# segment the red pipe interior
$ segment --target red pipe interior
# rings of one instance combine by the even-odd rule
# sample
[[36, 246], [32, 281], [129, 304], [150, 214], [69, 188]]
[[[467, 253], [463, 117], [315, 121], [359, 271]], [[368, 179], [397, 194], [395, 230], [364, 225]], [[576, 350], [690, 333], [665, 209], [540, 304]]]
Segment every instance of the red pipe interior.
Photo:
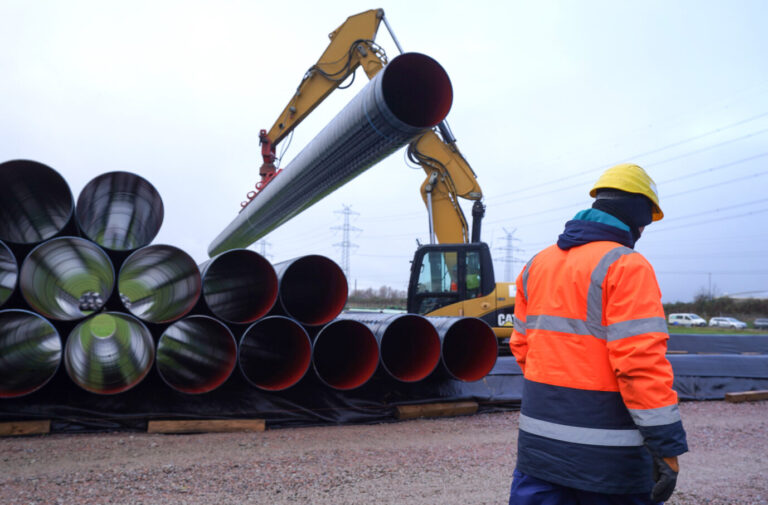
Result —
[[439, 336], [433, 325], [422, 317], [410, 315], [405, 315], [392, 322], [381, 337], [381, 355], [382, 363], [387, 372], [395, 378], [404, 382], [413, 382], [421, 380], [428, 376], [438, 365], [440, 358], [440, 343]]
[[270, 391], [278, 391], [293, 386], [304, 376], [309, 367], [312, 353], [311, 345], [307, 333], [296, 321], [280, 316], [274, 316], [259, 320], [248, 328], [241, 339], [239, 361], [241, 370], [248, 381], [258, 388]]
[[422, 128], [432, 127], [438, 124], [448, 115], [452, 102], [452, 88], [450, 80], [446, 72], [434, 59], [419, 53], [405, 53], [392, 60], [385, 68], [383, 77], [382, 88], [386, 104], [398, 119], [411, 126]]
[[481, 379], [489, 373], [495, 364], [498, 352], [498, 346], [495, 334], [491, 328], [481, 320], [473, 318], [467, 318], [454, 323], [444, 336], [442, 352], [443, 361], [449, 373], [457, 379], [466, 382], [473, 382]]
[[348, 287], [346, 278], [340, 267], [333, 261], [323, 256], [313, 255], [300, 258], [293, 262], [284, 272], [280, 281], [280, 300], [286, 312], [301, 323], [310, 326], [317, 326], [326, 324], [334, 320], [342, 311], [347, 301]]
[[351, 320], [338, 320], [324, 327], [316, 338], [314, 345], [313, 356], [314, 367], [321, 380], [333, 388], [339, 390], [349, 390], [362, 386], [372, 377], [377, 368], [379, 360], [379, 351], [375, 336], [367, 326], [362, 323]]
[[278, 293], [277, 277], [271, 264], [263, 256], [248, 250], [240, 249], [226, 252], [214, 259], [207, 269], [203, 278], [203, 295], [210, 310], [218, 317], [226, 321], [239, 324], [249, 324], [266, 315], [275, 303]]

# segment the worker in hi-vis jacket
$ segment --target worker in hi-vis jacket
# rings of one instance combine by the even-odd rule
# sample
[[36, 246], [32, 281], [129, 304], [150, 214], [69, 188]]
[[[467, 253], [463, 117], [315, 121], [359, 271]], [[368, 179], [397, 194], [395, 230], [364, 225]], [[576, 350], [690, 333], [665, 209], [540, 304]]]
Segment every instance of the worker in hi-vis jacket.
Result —
[[648, 224], [663, 218], [655, 183], [641, 167], [633, 164], [622, 164], [606, 170], [589, 193], [595, 200], [591, 208], [578, 213], [565, 227], [556, 244], [541, 251], [527, 263], [517, 279], [517, 291], [511, 349], [525, 376], [519, 425], [518, 452], [509, 503], [516, 505], [550, 505], [655, 504], [667, 500], [675, 488], [678, 470], [677, 456], [687, 451], [687, 443], [678, 408], [677, 393], [672, 389], [673, 371], [666, 357], [668, 335], [659, 286], [650, 263], [632, 248]]

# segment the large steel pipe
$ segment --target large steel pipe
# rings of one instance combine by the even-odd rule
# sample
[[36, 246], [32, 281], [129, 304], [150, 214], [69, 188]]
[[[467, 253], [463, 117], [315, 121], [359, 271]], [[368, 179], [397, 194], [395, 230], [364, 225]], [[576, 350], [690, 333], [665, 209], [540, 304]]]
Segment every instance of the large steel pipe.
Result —
[[340, 319], [350, 319], [363, 323], [372, 330], [378, 341], [380, 350], [382, 367], [387, 373], [398, 381], [407, 382], [416, 382], [425, 378], [433, 372], [440, 362], [441, 352], [440, 336], [434, 326], [422, 316], [414, 314], [392, 314], [356, 312], [345, 312], [340, 315]]
[[365, 384], [373, 375], [378, 367], [379, 359], [379, 351], [376, 339], [372, 331], [364, 324], [357, 321], [346, 319], [337, 319], [322, 328], [314, 340], [312, 358], [315, 371], [322, 382], [336, 390], [349, 390], [357, 388]]
[[18, 266], [15, 257], [9, 248], [0, 240], [0, 308], [4, 305], [14, 293], [17, 284], [18, 276]]
[[432, 58], [419, 53], [407, 53], [398, 56], [385, 66], [347, 106], [258, 194], [209, 246], [209, 255], [213, 256], [225, 250], [245, 247], [335, 190], [445, 118], [452, 103], [452, 90], [449, 78], [443, 68]]
[[76, 237], [59, 237], [40, 244], [32, 250], [22, 264], [19, 281], [20, 290], [24, 298], [33, 309], [46, 317], [57, 320], [71, 321], [83, 318], [102, 308], [113, 291], [115, 279], [112, 263], [104, 251], [95, 244], [85, 239]]
[[159, 339], [156, 356], [156, 364], [159, 375], [170, 387], [182, 393], [193, 394], [207, 393], [216, 389], [229, 378], [236, 365], [237, 359], [237, 345], [232, 332], [222, 323], [212, 317], [196, 315], [184, 318], [174, 323], [165, 330]]
[[310, 366], [312, 351], [310, 340], [306, 330], [297, 322], [283, 316], [269, 316], [254, 323], [245, 331], [240, 341], [238, 362], [243, 376], [255, 387], [268, 391], [281, 391], [294, 385], [303, 378]]
[[221, 254], [201, 265], [202, 291], [202, 300], [213, 315], [230, 323], [249, 324], [266, 315], [275, 304], [278, 294], [278, 282], [276, 273], [273, 267], [264, 257], [253, 251], [245, 249], [235, 249]]
[[64, 356], [65, 368], [70, 378], [79, 386], [89, 392], [106, 395], [121, 393], [132, 388], [141, 382], [151, 369], [154, 360], [155, 352], [152, 335], [145, 325], [131, 315], [115, 312], [104, 312], [83, 321], [74, 328], [67, 339]]
[[163, 202], [156, 188], [141, 176], [127, 172], [109, 172], [92, 179], [83, 189], [78, 198], [75, 212], [78, 225], [85, 236], [106, 249], [116, 251], [130, 251], [149, 245], [160, 230], [164, 214]]
[[341, 312], [346, 304], [348, 293], [348, 284], [343, 271], [335, 262], [326, 257], [318, 255], [309, 255], [276, 264], [275, 269], [278, 279], [278, 302], [275, 312], [281, 312], [307, 326], [321, 326], [334, 320]]
[[123, 263], [118, 276], [118, 289], [120, 298], [123, 304], [132, 314], [146, 322], [155, 323], [166, 323], [174, 321], [184, 316], [197, 304], [201, 291], [201, 277], [196, 263], [185, 251], [169, 245], [150, 245], [133, 252]]
[[11, 398], [26, 395], [43, 387], [55, 374], [61, 362], [62, 346], [60, 336], [52, 324], [39, 315], [25, 310], [11, 309], [0, 311], [0, 398]]
[[427, 316], [427, 320], [434, 325], [440, 336], [442, 344], [442, 361], [445, 369], [451, 377], [464, 382], [473, 382], [481, 379], [487, 375], [495, 365], [498, 353], [498, 346], [497, 339], [491, 327], [481, 319], [472, 317], [447, 317]]
[[63, 177], [53, 169], [41, 163], [28, 160], [13, 160], [0, 164], [0, 239], [10, 245], [29, 245], [41, 242], [60, 234], [76, 234], [74, 222], [74, 202], [69, 186]]

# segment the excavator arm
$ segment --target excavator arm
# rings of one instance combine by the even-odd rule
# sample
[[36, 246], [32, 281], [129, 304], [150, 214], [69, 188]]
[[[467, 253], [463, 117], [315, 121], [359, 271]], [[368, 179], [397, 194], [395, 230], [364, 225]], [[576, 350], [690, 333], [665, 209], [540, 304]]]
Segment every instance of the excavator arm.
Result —
[[[260, 171], [261, 180], [256, 184], [256, 191], [251, 191], [241, 206], [245, 207], [280, 171], [276, 166], [276, 146], [300, 124], [317, 106], [361, 67], [370, 80], [387, 64], [386, 53], [374, 42], [380, 23], [385, 20], [383, 9], [374, 9], [349, 17], [345, 22], [329, 35], [330, 43], [317, 62], [308, 69], [290, 100], [269, 131], [261, 129], [260, 138], [263, 162]], [[473, 241], [469, 234], [469, 226], [458, 202], [458, 198], [474, 200], [477, 206], [483, 197], [474, 172], [459, 150], [447, 125], [444, 121], [435, 130], [428, 132], [411, 143], [408, 149], [408, 157], [423, 168], [427, 176], [421, 187], [421, 193], [428, 211], [431, 243], [468, 243]]]
[[459, 150], [452, 135], [445, 124], [441, 124], [439, 129], [443, 138], [435, 131], [428, 132], [411, 143], [408, 148], [409, 159], [422, 167], [427, 176], [421, 187], [421, 193], [429, 214], [431, 242], [446, 243], [466, 243], [473, 241], [469, 235], [469, 226], [457, 198], [463, 198], [479, 202], [482, 198], [482, 191], [477, 181], [474, 171]]
[[[369, 79], [381, 70], [387, 61], [384, 51], [375, 44], [374, 40], [385, 11], [376, 8], [350, 17], [338, 28], [329, 34], [330, 43], [317, 62], [307, 70], [294, 94], [269, 131], [261, 130], [260, 135], [263, 163], [260, 169], [261, 180], [255, 188], [259, 191], [278, 173], [274, 164], [276, 160], [276, 146], [324, 100], [351, 75], [353, 76], [358, 67], [362, 67]], [[243, 203], [243, 207], [255, 197], [256, 191], [248, 194], [249, 201]]]

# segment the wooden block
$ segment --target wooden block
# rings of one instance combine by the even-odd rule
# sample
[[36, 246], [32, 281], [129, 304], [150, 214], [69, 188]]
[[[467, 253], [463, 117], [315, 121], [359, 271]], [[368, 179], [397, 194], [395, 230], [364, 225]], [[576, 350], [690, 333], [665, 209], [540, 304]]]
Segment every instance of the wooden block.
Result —
[[8, 436], [29, 435], [46, 434], [50, 433], [51, 420], [40, 420], [36, 421], [28, 421], [6, 422], [0, 423], [0, 436]]
[[265, 431], [266, 425], [264, 419], [227, 419], [225, 420], [169, 420], [149, 421], [147, 431], [149, 433], [202, 433], [215, 432], [219, 433], [228, 432], [260, 432]]
[[768, 390], [758, 390], [756, 391], [725, 393], [725, 402], [737, 403], [751, 401], [755, 401], [768, 400]]
[[437, 403], [426, 404], [408, 405], [397, 406], [397, 419], [411, 419], [423, 417], [443, 417], [465, 415], [472, 415], [477, 412], [478, 406], [477, 402], [467, 401], [463, 402]]

